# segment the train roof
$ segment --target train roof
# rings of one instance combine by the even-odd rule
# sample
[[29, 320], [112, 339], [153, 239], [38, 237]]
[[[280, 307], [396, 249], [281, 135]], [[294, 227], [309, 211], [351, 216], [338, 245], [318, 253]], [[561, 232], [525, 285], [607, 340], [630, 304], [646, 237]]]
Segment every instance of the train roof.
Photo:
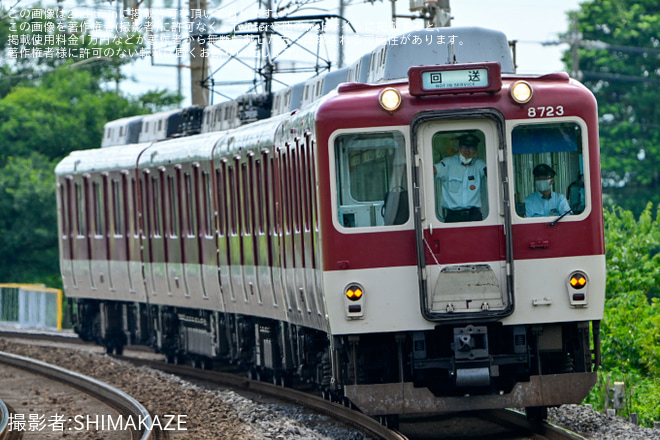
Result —
[[376, 83], [407, 78], [409, 67], [423, 65], [436, 65], [462, 63], [487, 62], [499, 62], [503, 73], [514, 73], [513, 57], [505, 34], [499, 31], [475, 27], [457, 27], [453, 28], [438, 28], [418, 30], [396, 37], [390, 38], [387, 43], [380, 46], [373, 51], [369, 68], [368, 83]]
[[97, 148], [93, 149], [73, 151], [69, 155], [59, 162], [55, 169], [56, 175], [82, 174], [103, 171], [114, 171], [135, 168], [136, 159], [140, 152], [149, 147], [152, 143], [141, 143], [139, 144], [132, 144], [115, 146], [103, 149]]
[[116, 171], [135, 169], [137, 164], [141, 168], [154, 168], [198, 160], [208, 160], [215, 148], [215, 155], [229, 156], [242, 154], [245, 150], [258, 151], [265, 148], [272, 148], [277, 128], [289, 115], [282, 116], [259, 121], [252, 124], [225, 131], [205, 133], [193, 136], [184, 136], [157, 142], [146, 142], [134, 144], [115, 146], [110, 148], [73, 151], [56, 166], [55, 171], [57, 176]]
[[[253, 124], [257, 121], [271, 119], [280, 115], [289, 115], [297, 109], [312, 110], [314, 103], [320, 103], [343, 83], [378, 84], [407, 79], [409, 67], [460, 63], [499, 62], [502, 74], [513, 74], [515, 70], [511, 51], [505, 34], [498, 31], [475, 27], [454, 27], [415, 30], [399, 36], [388, 38], [384, 44], [362, 56], [348, 68], [327, 72], [271, 94], [247, 94], [225, 103], [199, 110], [199, 119], [195, 127], [190, 116], [180, 109], [116, 120], [106, 123], [106, 131], [112, 135], [105, 134], [103, 147], [121, 143], [159, 141], [176, 136], [186, 136], [201, 132], [222, 132], [235, 129], [242, 125]], [[128, 133], [129, 125], [141, 124], [138, 138], [134, 139], [130, 136], [119, 138], [114, 133]]]
[[163, 166], [169, 166], [181, 162], [208, 160], [216, 144], [222, 143], [225, 138], [228, 137], [228, 132], [212, 132], [194, 136], [177, 138], [152, 144], [139, 158], [139, 168], [155, 168]]

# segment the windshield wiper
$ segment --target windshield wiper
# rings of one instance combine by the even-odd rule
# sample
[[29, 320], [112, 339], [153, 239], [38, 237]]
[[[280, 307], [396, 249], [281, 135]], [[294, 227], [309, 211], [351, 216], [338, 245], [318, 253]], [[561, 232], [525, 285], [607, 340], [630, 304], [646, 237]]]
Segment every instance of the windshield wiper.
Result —
[[548, 223], [548, 226], [552, 227], [553, 226], [563, 218], [567, 215], [573, 211], [569, 209], [554, 220], [552, 222]]

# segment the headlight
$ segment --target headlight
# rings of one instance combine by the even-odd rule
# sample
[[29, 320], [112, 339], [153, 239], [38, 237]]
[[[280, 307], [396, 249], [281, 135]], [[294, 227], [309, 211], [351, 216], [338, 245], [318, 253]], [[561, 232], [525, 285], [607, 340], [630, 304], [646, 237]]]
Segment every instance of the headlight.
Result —
[[528, 83], [524, 81], [518, 81], [511, 86], [510, 92], [511, 98], [516, 102], [520, 104], [524, 104], [530, 101], [533, 95], [533, 91], [532, 86]]
[[398, 109], [401, 104], [402, 100], [401, 95], [399, 91], [393, 88], [386, 88], [381, 92], [379, 96], [379, 100], [381, 107], [387, 111], [393, 112]]

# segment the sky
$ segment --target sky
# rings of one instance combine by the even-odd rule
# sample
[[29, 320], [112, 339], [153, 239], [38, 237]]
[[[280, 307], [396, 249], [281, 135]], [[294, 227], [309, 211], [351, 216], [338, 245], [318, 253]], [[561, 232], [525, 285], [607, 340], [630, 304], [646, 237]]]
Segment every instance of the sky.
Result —
[[[580, 1], [574, 0], [450, 0], [453, 27], [476, 26], [499, 30], [505, 33], [509, 40], [517, 40], [517, 64], [519, 73], [544, 73], [564, 70], [561, 60], [562, 52], [567, 49], [567, 44], [545, 45], [541, 43], [557, 42], [561, 33], [565, 33], [569, 27], [567, 12], [578, 10]], [[391, 4], [389, 0], [368, 2], [364, 0], [344, 0], [348, 5], [345, 10], [345, 16], [357, 30], [357, 35], [347, 31], [346, 41], [343, 45], [345, 65], [349, 65], [361, 56], [376, 47], [388, 33], [398, 35], [423, 26], [423, 21], [397, 18], [396, 31], [391, 28]], [[120, 86], [125, 93], [136, 94], [155, 89], [181, 90], [185, 98], [183, 105], [190, 105], [190, 74], [188, 68], [178, 69], [174, 67], [180, 59], [184, 65], [189, 63], [184, 57], [158, 56], [153, 59], [145, 58], [123, 69], [128, 78]], [[208, 0], [211, 19], [223, 20], [214, 29], [225, 32], [232, 28], [233, 24], [254, 17], [258, 10], [256, 0]], [[324, 13], [339, 14], [339, 0], [272, 0], [278, 7], [306, 3], [295, 15], [306, 15]], [[330, 24], [325, 35], [325, 52], [336, 66], [338, 49], [336, 25]], [[239, 67], [235, 69], [230, 64], [214, 76], [215, 81], [228, 81], [238, 79], [249, 79], [249, 75]], [[174, 17], [175, 8], [167, 9], [165, 1], [176, 7], [178, 1], [186, 8], [187, 0], [153, 0], [154, 11], [160, 10], [161, 17]], [[65, 8], [78, 12], [85, 10], [96, 0], [64, 0]], [[220, 51], [214, 49], [208, 59], [211, 69], [215, 70], [227, 60]], [[410, 15], [409, 0], [401, 0], [396, 3], [397, 14]], [[226, 96], [235, 97], [248, 86], [242, 85], [227, 89]], [[116, 3], [96, 3], [97, 10], [115, 11]], [[288, 59], [298, 62], [307, 55], [299, 53]], [[215, 104], [228, 98], [216, 94], [213, 99]], [[165, 44], [165, 50], [175, 51], [175, 43]], [[300, 75], [301, 82], [311, 74]], [[149, 2], [142, 2], [141, 13]], [[298, 82], [289, 78], [286, 83]], [[176, 79], [180, 74], [181, 82]], [[247, 50], [241, 54], [251, 53]]]

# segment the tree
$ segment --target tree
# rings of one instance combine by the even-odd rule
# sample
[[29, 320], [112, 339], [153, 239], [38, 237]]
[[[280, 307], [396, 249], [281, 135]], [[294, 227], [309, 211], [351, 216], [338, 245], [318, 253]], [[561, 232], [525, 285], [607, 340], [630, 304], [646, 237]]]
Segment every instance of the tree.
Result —
[[0, 249], [0, 280], [22, 282], [41, 282], [53, 286], [61, 284], [59, 277], [57, 241], [57, 223], [54, 191], [55, 179], [52, 170], [55, 165], [38, 152], [26, 157], [13, 157], [8, 159], [0, 174], [0, 235], [2, 242]]
[[606, 232], [607, 292], [605, 306], [605, 317], [601, 324], [602, 367], [599, 373], [599, 382], [587, 400], [601, 410], [607, 385], [607, 376], [611, 375], [613, 380], [626, 382], [626, 388], [629, 392], [627, 399], [627, 411], [639, 413], [641, 424], [649, 426], [660, 417], [660, 408], [657, 404], [660, 392], [660, 292], [657, 288], [660, 284], [660, 209], [653, 216], [653, 206], [649, 203], [637, 220], [632, 212], [618, 208], [606, 209], [604, 213]]
[[[40, 26], [23, 27], [25, 37], [7, 41], [12, 20], [20, 22], [20, 12], [12, 11], [12, 19], [0, 20], [0, 244], [0, 282], [45, 283], [53, 287], [62, 283], [59, 276], [54, 168], [57, 162], [73, 150], [96, 148], [100, 146], [104, 123], [118, 118], [157, 111], [180, 103], [181, 97], [168, 91], [147, 91], [143, 97], [125, 96], [115, 91], [109, 91], [108, 85], [119, 78], [117, 67], [132, 60], [130, 56], [120, 55], [98, 59], [81, 58], [82, 51], [95, 49], [103, 51], [108, 48], [124, 50], [139, 46], [137, 38], [129, 42], [129, 33], [118, 37], [107, 44], [93, 44], [84, 31], [58, 31], [56, 19], [44, 17]], [[81, 42], [70, 56], [68, 51], [56, 57], [17, 58], [9, 55], [9, 51], [35, 49], [48, 50], [38, 44], [30, 46], [31, 42], [52, 41], [54, 50], [59, 37], [77, 39]]]
[[100, 146], [104, 125], [107, 121], [125, 116], [143, 113], [148, 113], [148, 109], [135, 98], [128, 99], [102, 89], [98, 78], [94, 77], [90, 72], [72, 69], [58, 69], [28, 86], [17, 86], [0, 101], [0, 165], [11, 156], [25, 157], [36, 151], [51, 161], [63, 157], [73, 150], [87, 149]]
[[[655, 0], [592, 0], [580, 4], [580, 10], [573, 16], [578, 20], [579, 40], [572, 34], [571, 38], [579, 47], [579, 68], [584, 84], [593, 91], [598, 101], [601, 120], [601, 151], [604, 192], [621, 205], [639, 214], [650, 199], [657, 205], [660, 201], [660, 108], [656, 105], [660, 98], [660, 41], [657, 30], [660, 26], [660, 4]], [[567, 65], [572, 71], [574, 59], [569, 51], [563, 57]]]

